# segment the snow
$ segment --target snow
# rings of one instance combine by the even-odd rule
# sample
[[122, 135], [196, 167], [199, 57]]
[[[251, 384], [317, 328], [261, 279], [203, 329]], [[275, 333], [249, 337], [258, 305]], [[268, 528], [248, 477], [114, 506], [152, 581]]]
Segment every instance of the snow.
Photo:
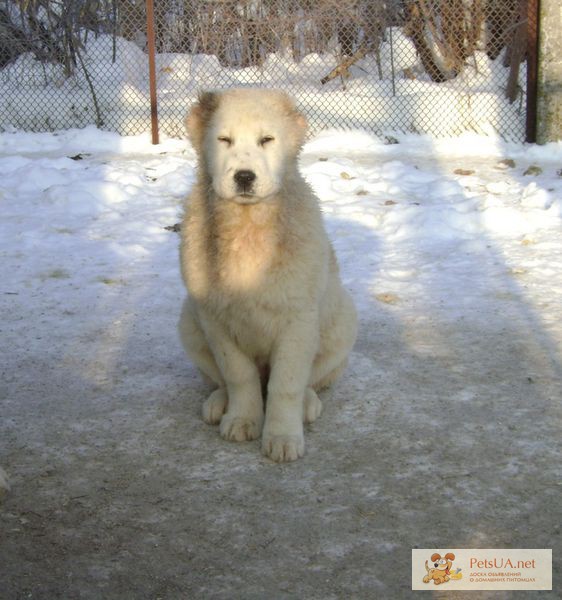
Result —
[[[261, 66], [230, 68], [222, 66], [214, 55], [161, 53], [156, 56], [160, 131], [172, 136], [180, 136], [186, 107], [200, 90], [247, 85], [273, 87], [290, 90], [308, 116], [315, 132], [334, 126], [370, 130], [380, 134], [396, 129], [449, 136], [468, 131], [514, 139], [524, 139], [524, 111], [521, 98], [512, 104], [504, 97], [509, 71], [501, 65], [502, 56], [491, 62], [484, 51], [477, 51], [456, 79], [439, 84], [432, 82], [426, 74], [411, 42], [399, 28], [393, 28], [381, 46], [380, 68], [373, 56], [366, 57], [350, 67], [350, 78], [343, 82], [339, 77], [322, 86], [321, 81], [337, 64], [336, 53], [304, 55], [298, 62], [282, 53], [268, 55]], [[15, 128], [40, 131], [83, 126], [97, 121], [90, 90], [83, 72], [79, 69], [70, 77], [65, 77], [62, 66], [43, 64], [27, 52], [0, 70], [0, 81], [6, 93], [0, 96], [0, 128]], [[109, 35], [89, 36], [83, 50], [85, 65], [94, 87], [104, 127], [126, 135], [150, 129], [150, 105], [147, 55], [133, 42]], [[520, 80], [525, 81], [525, 64], [521, 66]], [[390, 51], [390, 39], [394, 47], [393, 62]]]
[[[540, 147], [504, 143], [498, 138], [469, 135], [438, 141], [427, 136], [401, 135], [390, 145], [364, 132], [325, 131], [311, 140], [302, 152], [301, 169], [319, 196], [327, 228], [339, 258], [344, 282], [351, 291], [364, 322], [383, 316], [373, 314], [373, 300], [389, 318], [409, 323], [427, 319], [429, 313], [449, 324], [462, 317], [485, 329], [497, 311], [522, 314], [532, 310], [558, 340], [561, 335], [562, 278], [560, 266], [562, 245], [562, 179], [559, 174], [562, 143]], [[160, 146], [152, 146], [147, 135], [125, 137], [91, 128], [53, 133], [5, 133], [0, 136], [0, 253], [2, 261], [0, 300], [7, 316], [13, 303], [23, 304], [32, 324], [46, 319], [61, 343], [77, 343], [81, 335], [100, 328], [116, 336], [138, 312], [151, 312], [151, 330], [176, 342], [169, 315], [176, 315], [184, 292], [179, 275], [176, 234], [164, 229], [179, 221], [184, 199], [194, 179], [195, 154], [185, 141], [166, 138]], [[12, 326], [4, 319], [4, 335], [11, 344], [34, 347], [35, 327]], [[132, 308], [124, 310], [116, 299], [126, 293]], [[530, 166], [539, 167], [540, 175], [523, 175]], [[369, 372], [370, 366], [357, 361], [355, 370]], [[157, 284], [158, 295], [147, 293]], [[143, 306], [134, 306], [141, 297]]]
[[[179, 275], [178, 234], [165, 228], [178, 223], [184, 199], [194, 180], [195, 154], [187, 142], [170, 138], [153, 147], [146, 136], [123, 137], [91, 128], [46, 134], [12, 132], [0, 134], [0, 339], [0, 463], [10, 478], [11, 492], [0, 468], [0, 497], [8, 597], [42, 588], [49, 597], [117, 598], [180, 592], [190, 597], [277, 597], [284, 588], [292, 598], [371, 597], [375, 585], [383, 598], [407, 598], [407, 585], [392, 573], [408, 573], [411, 547], [441, 538], [444, 522], [450, 542], [459, 547], [552, 547], [556, 519], [560, 429], [558, 418], [562, 359], [562, 177], [562, 142], [543, 147], [504, 143], [500, 138], [470, 134], [448, 139], [396, 134], [394, 144], [362, 132], [326, 131], [308, 141], [300, 165], [318, 195], [344, 280], [359, 309], [359, 337], [341, 381], [323, 394], [324, 415], [306, 431], [307, 453], [298, 463], [275, 465], [260, 456], [259, 443], [227, 443], [198, 416], [207, 389], [181, 349], [175, 326], [185, 291]], [[71, 556], [73, 578], [64, 577]]]
[[[562, 304], [561, 256], [562, 180], [559, 174], [562, 142], [542, 147], [503, 142], [500, 138], [469, 134], [439, 141], [428, 136], [400, 135], [390, 144], [362, 131], [331, 131], [319, 133], [306, 145], [301, 160], [303, 172], [319, 196], [328, 231], [341, 262], [344, 281], [351, 290], [361, 312], [368, 312], [373, 298], [405, 320], [417, 320], [438, 307], [442, 318], [451, 322], [468, 306], [475, 320], [485, 322], [508, 293], [515, 303], [535, 306], [539, 315], [541, 303]], [[8, 311], [12, 302], [27, 303], [34, 314], [48, 298], [72, 311], [55, 324], [61, 336], [71, 338], [97, 316], [73, 317], [72, 307], [86, 306], [113, 287], [131, 286], [140, 292], [156, 278], [167, 292], [153, 301], [164, 304], [166, 314], [177, 311], [182, 291], [177, 261], [177, 236], [164, 228], [179, 221], [183, 201], [194, 179], [195, 154], [186, 141], [166, 138], [161, 145], [152, 146], [147, 135], [124, 137], [90, 128], [49, 133], [10, 132], [0, 135], [0, 252], [2, 256], [2, 303]], [[539, 167], [535, 176], [524, 175], [529, 166]]]

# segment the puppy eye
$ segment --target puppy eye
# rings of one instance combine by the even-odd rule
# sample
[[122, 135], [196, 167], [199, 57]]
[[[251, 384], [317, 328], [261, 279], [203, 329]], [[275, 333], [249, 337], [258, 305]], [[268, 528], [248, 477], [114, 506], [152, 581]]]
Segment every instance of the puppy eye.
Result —
[[274, 137], [269, 135], [262, 137], [259, 141], [259, 145], [263, 147], [264, 146], [268, 143], [274, 140]]
[[220, 136], [217, 138], [219, 142], [221, 142], [225, 143], [229, 146], [233, 145], [232, 144], [232, 138], [231, 138], [227, 136]]

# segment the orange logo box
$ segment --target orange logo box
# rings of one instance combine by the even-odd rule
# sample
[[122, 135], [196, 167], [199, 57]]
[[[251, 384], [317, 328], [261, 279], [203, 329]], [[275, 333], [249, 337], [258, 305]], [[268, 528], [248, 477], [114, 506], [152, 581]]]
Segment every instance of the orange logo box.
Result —
[[552, 549], [412, 549], [412, 590], [493, 590], [552, 590]]

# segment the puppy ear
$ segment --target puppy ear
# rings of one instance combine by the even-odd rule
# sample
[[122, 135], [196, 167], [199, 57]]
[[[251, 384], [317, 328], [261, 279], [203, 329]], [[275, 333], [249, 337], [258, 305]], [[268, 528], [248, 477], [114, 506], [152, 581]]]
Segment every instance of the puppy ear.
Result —
[[281, 103], [282, 109], [290, 121], [292, 126], [293, 138], [296, 142], [296, 149], [300, 148], [304, 141], [308, 127], [308, 124], [306, 118], [297, 108], [294, 99], [288, 94], [277, 89], [276, 93]]
[[437, 561], [441, 559], [441, 555], [437, 553], [434, 553], [431, 557], [431, 562], [433, 562]]
[[198, 101], [191, 108], [185, 119], [185, 124], [189, 139], [197, 152], [201, 149], [205, 131], [212, 116], [219, 104], [219, 94], [215, 92], [201, 92], [198, 97]]
[[455, 559], [455, 555], [452, 553], [448, 553], [445, 555], [445, 559], [452, 561], [456, 560]]
[[300, 112], [295, 108], [293, 114], [294, 121], [299, 133], [299, 146], [301, 146], [304, 142], [308, 128], [308, 123], [306, 117]]

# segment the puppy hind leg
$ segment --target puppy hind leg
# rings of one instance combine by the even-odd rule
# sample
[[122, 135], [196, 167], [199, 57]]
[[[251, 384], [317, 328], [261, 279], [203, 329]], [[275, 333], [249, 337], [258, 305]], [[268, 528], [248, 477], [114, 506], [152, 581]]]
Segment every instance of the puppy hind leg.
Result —
[[218, 425], [222, 418], [228, 407], [228, 397], [226, 389], [227, 388], [221, 387], [212, 392], [208, 398], [204, 401], [202, 409], [203, 420], [207, 423], [213, 425]]
[[193, 312], [189, 299], [186, 299], [183, 305], [178, 327], [181, 341], [188, 356], [202, 373], [205, 379], [220, 387], [225, 387], [225, 383], [219, 368], [211, 351], [202, 329], [197, 321]]
[[348, 361], [346, 356], [340, 363], [330, 370], [330, 364], [326, 365], [313, 371], [313, 376], [311, 379], [311, 387], [316, 391], [320, 391], [332, 385], [341, 375], [347, 366]]
[[322, 403], [313, 388], [307, 387], [305, 391], [303, 407], [303, 423], [311, 423], [315, 421], [320, 415], [322, 411]]
[[189, 300], [185, 300], [178, 326], [181, 340], [188, 356], [200, 371], [205, 381], [214, 386], [218, 386], [203, 403], [202, 410], [202, 417], [206, 423], [215, 425], [220, 423], [222, 417], [228, 407], [228, 397], [226, 387], [222, 376], [202, 330], [197, 321], [189, 304]]
[[346, 367], [349, 354], [355, 342], [357, 331], [357, 315], [350, 295], [342, 288], [338, 307], [335, 317], [329, 322], [324, 324], [320, 339], [320, 349], [314, 360], [309, 385], [317, 391], [331, 385], [342, 373]]

